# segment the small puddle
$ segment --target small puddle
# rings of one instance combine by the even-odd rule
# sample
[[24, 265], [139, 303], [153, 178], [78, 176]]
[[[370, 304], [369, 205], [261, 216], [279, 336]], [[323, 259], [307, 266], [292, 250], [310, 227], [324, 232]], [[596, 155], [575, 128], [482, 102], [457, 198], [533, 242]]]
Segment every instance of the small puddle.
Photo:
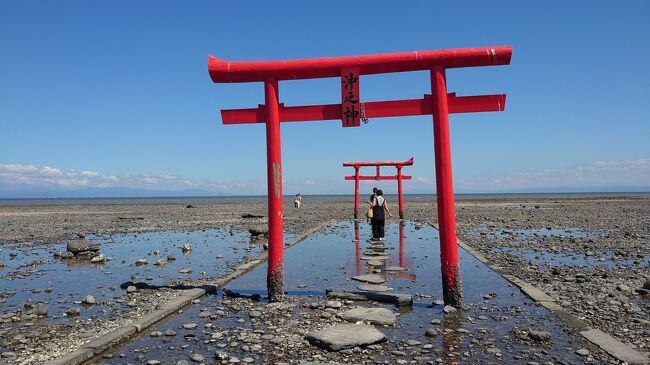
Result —
[[[464, 299], [468, 308], [461, 313], [445, 315], [441, 305], [432, 305], [432, 301], [442, 296], [438, 231], [427, 225], [409, 221], [403, 225], [389, 224], [386, 229], [384, 256], [386, 263], [375, 267], [384, 269], [388, 266], [401, 267], [404, 271], [381, 273], [392, 292], [413, 295], [414, 303], [412, 307], [395, 307], [391, 305], [379, 305], [399, 313], [396, 326], [379, 328], [388, 338], [388, 351], [375, 351], [365, 358], [365, 363], [393, 363], [396, 358], [390, 351], [406, 351], [408, 355], [399, 358], [416, 362], [413, 352], [450, 364], [467, 363], [525, 363], [529, 361], [543, 362], [560, 360], [566, 363], [582, 363], [574, 351], [583, 346], [581, 338], [563, 332], [560, 323], [550, 312], [534, 303], [515, 287], [462, 249], [460, 253]], [[167, 363], [189, 359], [189, 355], [194, 352], [213, 357], [216, 351], [226, 351], [231, 355], [258, 364], [281, 361], [264, 354], [273, 352], [274, 344], [259, 342], [262, 346], [271, 346], [259, 352], [250, 352], [249, 346], [236, 341], [230, 343], [220, 335], [224, 332], [240, 332], [243, 327], [260, 334], [278, 330], [265, 327], [264, 323], [250, 321], [247, 310], [237, 311], [223, 304], [221, 290], [218, 295], [209, 296], [200, 303], [159, 324], [125, 346], [111, 350], [117, 356], [112, 359], [101, 359], [101, 363], [116, 364], [164, 359]], [[360, 283], [349, 278], [371, 272], [368, 263], [369, 245], [366, 241], [370, 233], [369, 225], [363, 223], [357, 226], [352, 222], [339, 222], [285, 251], [285, 289], [290, 296], [309, 298], [315, 302], [325, 303], [325, 289], [344, 290], [355, 290]], [[266, 294], [266, 265], [260, 265], [249, 273], [228, 284], [227, 288], [242, 294]], [[550, 331], [552, 341], [544, 345], [518, 340], [514, 333], [530, 329]], [[425, 337], [424, 333], [433, 319], [441, 322], [441, 334], [435, 337]], [[198, 315], [203, 310], [223, 310], [226, 314], [224, 318], [209, 320]], [[312, 360], [300, 357], [301, 351], [284, 351], [282, 361]], [[149, 337], [150, 331], [179, 331], [179, 337]], [[406, 340], [420, 341], [412, 351], [404, 344]], [[182, 324], [197, 323], [196, 330], [185, 330]], [[361, 307], [373, 304], [357, 302]], [[302, 336], [298, 336], [296, 344], [302, 342]], [[316, 354], [326, 354], [313, 348]]]

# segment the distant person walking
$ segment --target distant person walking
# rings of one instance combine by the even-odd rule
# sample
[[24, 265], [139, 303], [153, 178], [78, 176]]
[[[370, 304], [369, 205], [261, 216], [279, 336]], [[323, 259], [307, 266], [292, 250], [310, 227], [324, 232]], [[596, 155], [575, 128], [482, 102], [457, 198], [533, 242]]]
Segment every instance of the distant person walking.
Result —
[[371, 206], [373, 213], [371, 222], [372, 226], [372, 239], [375, 240], [383, 241], [384, 236], [385, 220], [385, 212], [391, 217], [393, 217], [389, 210], [385, 199], [383, 196], [383, 192], [380, 188], [376, 192], [372, 202], [371, 201]]
[[299, 193], [295, 195], [294, 201], [294, 205], [295, 209], [299, 209], [301, 205], [301, 194]]

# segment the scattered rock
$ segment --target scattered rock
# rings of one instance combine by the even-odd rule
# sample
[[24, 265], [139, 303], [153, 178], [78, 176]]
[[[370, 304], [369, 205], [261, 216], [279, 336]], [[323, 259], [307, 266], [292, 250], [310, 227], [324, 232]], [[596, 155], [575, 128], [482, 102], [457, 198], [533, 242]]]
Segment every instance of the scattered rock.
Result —
[[342, 303], [339, 301], [327, 301], [325, 307], [328, 308], [339, 309], [342, 307]]
[[203, 362], [205, 359], [206, 358], [202, 355], [197, 353], [195, 353], [190, 356], [191, 360], [195, 362]]
[[430, 328], [426, 330], [425, 335], [426, 336], [430, 337], [434, 337], [440, 334], [440, 330], [434, 327], [430, 327]]
[[381, 276], [373, 274], [364, 274], [366, 275], [361, 275], [352, 277], [353, 280], [374, 284], [383, 284], [385, 281]]
[[148, 264], [148, 261], [145, 259], [139, 259], [135, 261], [135, 265], [137, 266], [146, 265]]
[[132, 293], [136, 292], [137, 288], [135, 286], [131, 285], [130, 285], [126, 288], [126, 292], [128, 293]]
[[101, 248], [101, 244], [91, 241], [83, 239], [79, 239], [77, 240], [72, 240], [67, 242], [67, 252], [70, 252], [76, 255], [82, 252], [89, 251], [99, 251]]
[[250, 231], [251, 236], [257, 236], [268, 235], [268, 226], [266, 225], [257, 225], [259, 226], [254, 226], [249, 228], [249, 233]]
[[358, 289], [363, 291], [380, 292], [385, 292], [389, 290], [387, 286], [379, 284], [374, 284], [362, 283], [357, 287]]
[[624, 284], [620, 283], [618, 285], [617, 283], [616, 289], [620, 291], [629, 291], [630, 289], [630, 287]]
[[588, 356], [590, 353], [590, 351], [586, 349], [582, 348], [580, 349], [578, 349], [575, 353], [581, 356]]
[[192, 250], [192, 247], [190, 242], [184, 242], [181, 248], [183, 252], [188, 252]]
[[107, 259], [105, 255], [103, 254], [99, 254], [91, 259], [91, 262], [96, 263], [102, 263], [106, 261]]
[[82, 301], [83, 304], [90, 305], [94, 305], [96, 302], [95, 298], [91, 295], [86, 295]]
[[345, 349], [365, 346], [381, 342], [386, 340], [385, 335], [370, 325], [340, 324], [325, 329], [307, 334], [305, 338], [313, 345], [331, 351], [339, 351]]
[[67, 316], [76, 316], [80, 315], [80, 308], [76, 307], [68, 307], [65, 312]]
[[339, 315], [344, 320], [352, 322], [361, 321], [379, 325], [393, 325], [396, 320], [395, 314], [390, 310], [383, 308], [377, 308], [359, 307], [344, 312]]
[[443, 309], [444, 313], [448, 314], [457, 312], [457, 309], [454, 307], [450, 305], [446, 305]]
[[42, 316], [46, 316], [48, 312], [48, 304], [46, 303], [38, 303], [33, 306], [32, 313], [38, 315]]
[[546, 331], [537, 331], [531, 330], [528, 334], [529, 338], [535, 341], [549, 341], [551, 337], [550, 333]]

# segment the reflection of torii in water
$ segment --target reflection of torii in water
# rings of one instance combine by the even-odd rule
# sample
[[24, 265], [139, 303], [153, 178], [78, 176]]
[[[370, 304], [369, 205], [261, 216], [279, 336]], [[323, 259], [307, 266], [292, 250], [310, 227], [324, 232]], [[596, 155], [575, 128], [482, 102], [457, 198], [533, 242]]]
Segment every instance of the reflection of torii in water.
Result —
[[[405, 252], [405, 244], [404, 223], [400, 221], [399, 228], [399, 267], [406, 270], [392, 271], [390, 274], [400, 279], [405, 279], [415, 283], [416, 279], [416, 273], [405, 271], [412, 268], [413, 262], [413, 257], [406, 257]], [[363, 262], [361, 252], [360, 233], [359, 222], [354, 222], [355, 238], [355, 266], [357, 275], [361, 275], [363, 272]], [[383, 265], [387, 267], [388, 260], [386, 260]], [[394, 262], [394, 259], [389, 261]]]

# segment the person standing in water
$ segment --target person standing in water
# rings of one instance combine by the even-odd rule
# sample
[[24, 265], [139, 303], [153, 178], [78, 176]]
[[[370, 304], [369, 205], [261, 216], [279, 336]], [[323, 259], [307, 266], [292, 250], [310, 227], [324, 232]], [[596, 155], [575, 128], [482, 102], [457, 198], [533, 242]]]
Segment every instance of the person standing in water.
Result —
[[[369, 205], [369, 209], [372, 209], [372, 203], [376, 195], [376, 193], [378, 189], [375, 187], [373, 187], [373, 192], [368, 201], [367, 202]], [[368, 213], [367, 218], [367, 222], [370, 221], [372, 222], [372, 218]]]
[[383, 241], [385, 224], [385, 214], [386, 212], [390, 218], [392, 215], [388, 208], [385, 198], [383, 196], [383, 192], [380, 188], [376, 192], [372, 202], [371, 203], [371, 207], [373, 211], [373, 216], [371, 221], [372, 227], [372, 239], [375, 240]]

